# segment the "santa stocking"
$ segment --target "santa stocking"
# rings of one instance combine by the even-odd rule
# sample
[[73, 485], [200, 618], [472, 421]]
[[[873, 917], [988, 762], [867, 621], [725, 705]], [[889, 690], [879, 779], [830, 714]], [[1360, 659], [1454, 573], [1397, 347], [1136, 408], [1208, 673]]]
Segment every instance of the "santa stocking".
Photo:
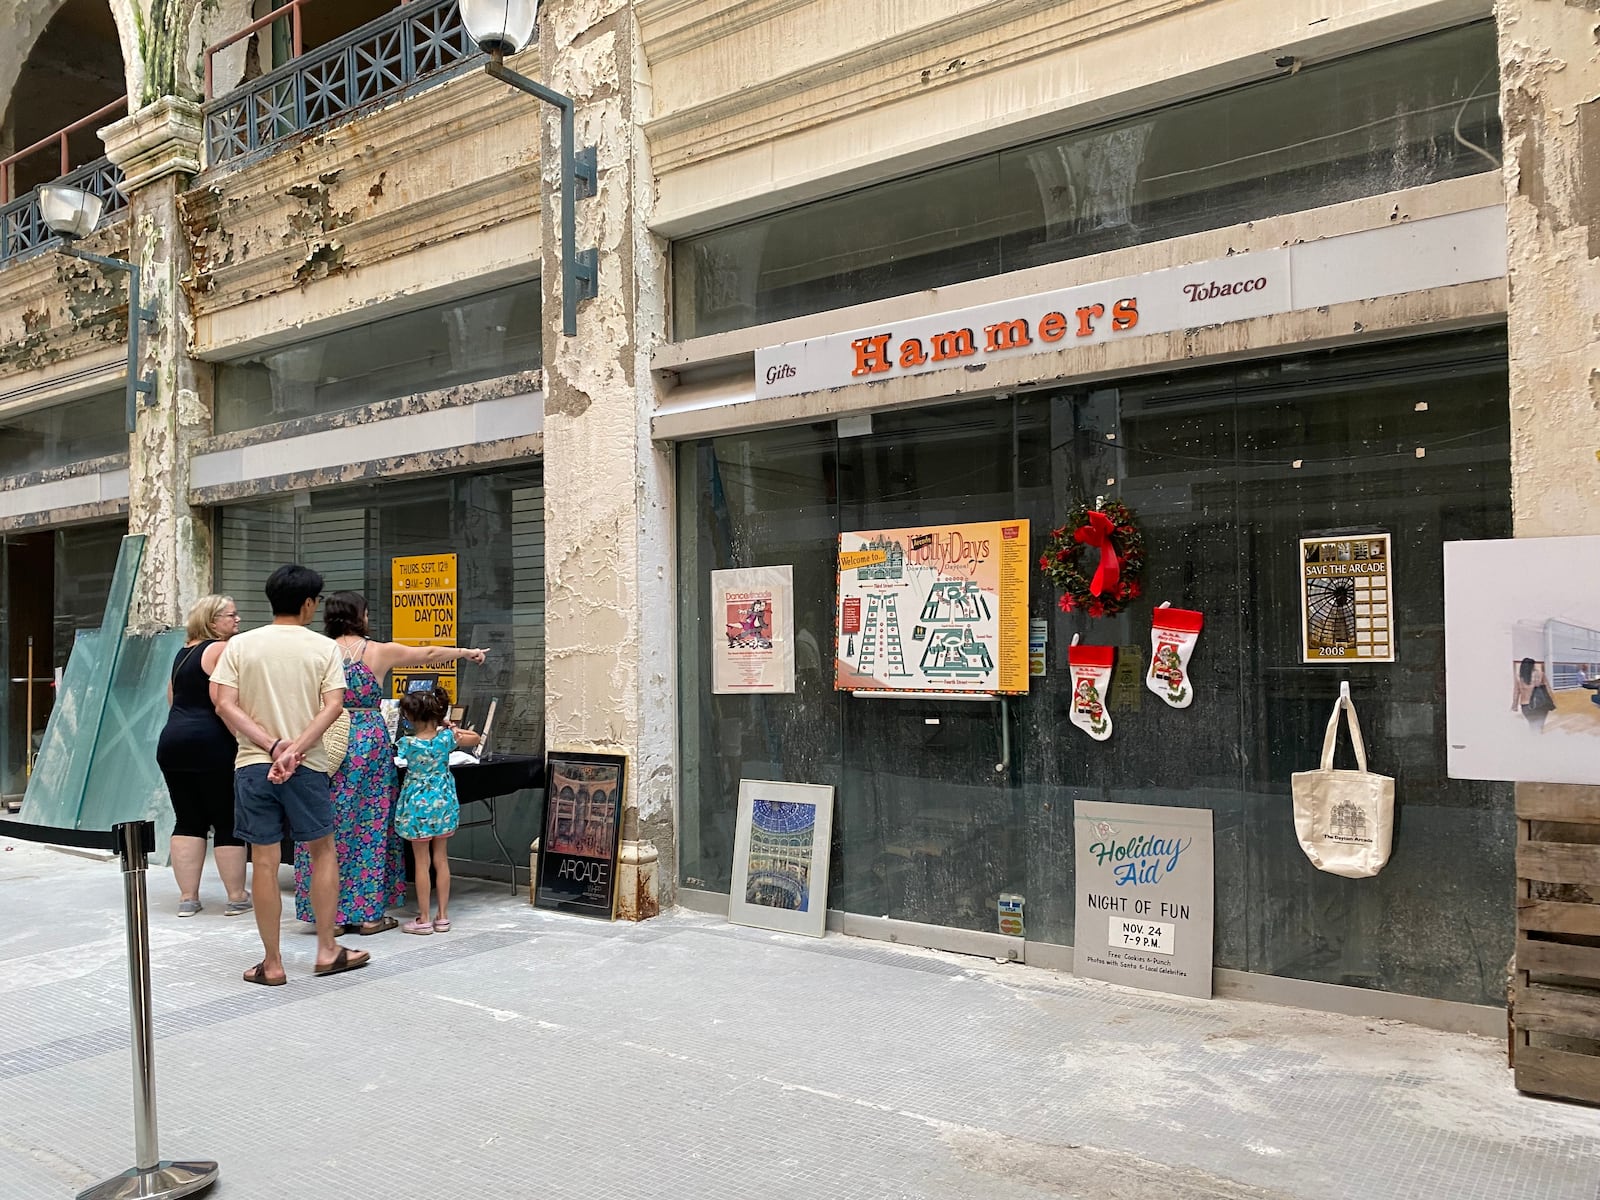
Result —
[[1165, 604], [1152, 612], [1152, 659], [1146, 678], [1147, 687], [1174, 708], [1187, 708], [1193, 701], [1192, 680], [1189, 675], [1189, 661], [1203, 624], [1203, 614], [1197, 611], [1178, 609]]
[[1112, 722], [1107, 705], [1115, 652], [1113, 646], [1079, 645], [1076, 639], [1068, 649], [1072, 688], [1070, 721], [1093, 738], [1104, 742], [1112, 735]]

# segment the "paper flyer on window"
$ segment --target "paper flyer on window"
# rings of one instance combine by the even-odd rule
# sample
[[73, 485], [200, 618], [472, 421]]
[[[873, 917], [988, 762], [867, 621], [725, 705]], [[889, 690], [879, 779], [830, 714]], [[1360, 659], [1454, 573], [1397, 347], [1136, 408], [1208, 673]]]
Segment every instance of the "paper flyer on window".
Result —
[[839, 586], [836, 616], [836, 689], [850, 691], [999, 694], [1028, 692], [1030, 664], [1028, 602], [1030, 555], [1029, 522], [1017, 520], [844, 533], [839, 536]]
[[1394, 662], [1395, 656], [1390, 534], [1384, 533], [1308, 536], [1300, 539], [1302, 644], [1302, 661], [1307, 663]]
[[795, 692], [794, 620], [792, 566], [775, 566], [712, 571], [712, 669], [714, 694], [791, 693]]

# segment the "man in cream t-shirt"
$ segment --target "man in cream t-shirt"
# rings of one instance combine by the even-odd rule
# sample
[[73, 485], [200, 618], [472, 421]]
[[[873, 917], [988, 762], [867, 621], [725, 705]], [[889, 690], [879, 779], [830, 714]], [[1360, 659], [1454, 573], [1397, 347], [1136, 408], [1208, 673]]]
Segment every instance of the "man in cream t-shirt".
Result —
[[235, 764], [235, 835], [250, 845], [254, 874], [254, 912], [264, 951], [264, 960], [243, 974], [246, 982], [276, 987], [287, 982], [280, 949], [281, 897], [277, 880], [284, 837], [306, 844], [312, 866], [311, 901], [317, 924], [316, 975], [335, 974], [365, 965], [370, 957], [365, 951], [350, 951], [335, 942], [339, 878], [327, 758], [321, 740], [343, 707], [345, 680], [341, 656], [334, 641], [308, 629], [321, 599], [322, 576], [309, 568], [290, 564], [275, 571], [264, 586], [274, 615], [271, 624], [232, 637], [211, 676], [211, 695], [217, 711], [240, 742]]

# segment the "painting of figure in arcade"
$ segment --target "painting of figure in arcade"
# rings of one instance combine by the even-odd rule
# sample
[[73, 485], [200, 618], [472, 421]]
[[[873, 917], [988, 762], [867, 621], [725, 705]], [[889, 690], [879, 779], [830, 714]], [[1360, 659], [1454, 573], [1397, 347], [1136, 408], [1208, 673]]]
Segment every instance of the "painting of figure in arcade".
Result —
[[550, 853], [608, 858], [614, 851], [617, 830], [619, 771], [615, 765], [563, 762], [553, 769], [549, 785], [552, 811]]
[[808, 909], [817, 809], [813, 804], [756, 799], [753, 805], [747, 869], [746, 902], [773, 908], [802, 912]]

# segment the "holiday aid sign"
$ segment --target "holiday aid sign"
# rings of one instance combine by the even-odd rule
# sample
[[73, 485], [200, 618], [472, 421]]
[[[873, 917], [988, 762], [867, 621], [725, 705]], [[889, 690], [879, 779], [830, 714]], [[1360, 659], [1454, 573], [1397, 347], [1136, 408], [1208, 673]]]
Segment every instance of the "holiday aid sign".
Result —
[[1116, 804], [1079, 800], [1075, 804], [1076, 919], [1074, 937], [1074, 974], [1144, 989], [1203, 998], [1211, 997], [1214, 920], [1213, 813], [1208, 809]]
[[839, 535], [836, 646], [836, 689], [847, 691], [982, 693], [1025, 693], [1029, 688], [1028, 595], [1030, 555], [1029, 521], [1020, 520], [853, 532]]

